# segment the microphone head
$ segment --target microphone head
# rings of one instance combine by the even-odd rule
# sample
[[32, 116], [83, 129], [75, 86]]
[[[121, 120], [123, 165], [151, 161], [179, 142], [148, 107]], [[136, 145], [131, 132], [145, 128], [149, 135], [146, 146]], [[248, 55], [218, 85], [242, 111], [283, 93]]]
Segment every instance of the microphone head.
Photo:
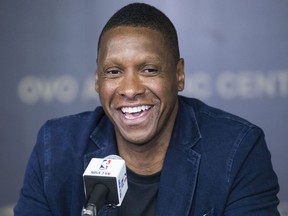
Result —
[[86, 199], [88, 198], [97, 184], [103, 184], [108, 188], [109, 192], [107, 198], [107, 204], [110, 204], [120, 206], [128, 189], [127, 175], [125, 162], [122, 158], [117, 155], [110, 155], [104, 158], [93, 158], [90, 162], [85, 171], [83, 175], [84, 184], [84, 188]]

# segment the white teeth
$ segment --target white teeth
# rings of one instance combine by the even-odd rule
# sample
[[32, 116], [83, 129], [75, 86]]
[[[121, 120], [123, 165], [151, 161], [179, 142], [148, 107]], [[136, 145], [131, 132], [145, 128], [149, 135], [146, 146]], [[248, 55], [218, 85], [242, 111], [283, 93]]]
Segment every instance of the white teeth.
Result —
[[151, 107], [150, 106], [144, 105], [143, 106], [133, 107], [122, 107], [121, 110], [123, 113], [130, 113], [128, 114], [136, 113], [147, 110]]

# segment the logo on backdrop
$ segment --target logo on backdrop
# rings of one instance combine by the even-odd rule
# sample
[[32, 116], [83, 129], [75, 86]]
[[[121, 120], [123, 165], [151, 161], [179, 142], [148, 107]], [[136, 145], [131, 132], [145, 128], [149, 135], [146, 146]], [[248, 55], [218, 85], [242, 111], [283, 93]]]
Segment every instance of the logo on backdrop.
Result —
[[190, 96], [194, 96], [203, 99], [208, 99], [212, 97], [217, 96], [221, 98], [226, 100], [235, 99], [240, 99], [244, 100], [262, 98], [272, 99], [273, 98], [288, 98], [288, 70], [270, 71], [266, 73], [259, 71], [251, 71], [247, 70], [243, 71], [230, 71], [226, 70], [215, 75], [205, 72], [198, 72], [187, 75], [184, 93]]
[[92, 77], [87, 77], [82, 80], [78, 79], [71, 75], [66, 75], [54, 76], [49, 78], [40, 76], [26, 76], [21, 79], [18, 85], [18, 95], [21, 101], [25, 104], [29, 105], [33, 105], [39, 103], [43, 103], [48, 104], [57, 102], [61, 104], [67, 104], [75, 102], [94, 102], [97, 98], [97, 94], [94, 89], [95, 83], [95, 79]]
[[[185, 90], [181, 94], [202, 99], [208, 99], [214, 97], [218, 97], [226, 100], [237, 99], [244, 100], [262, 98], [272, 99], [275, 98], [288, 98], [288, 68], [287, 70], [271, 71], [266, 72], [245, 70], [241, 71], [224, 71], [214, 74], [201, 71], [186, 74]], [[56, 102], [62, 104], [66, 104], [78, 102], [82, 103], [89, 102], [95, 102], [98, 97], [94, 89], [95, 78], [89, 77], [78, 79], [71, 75], [66, 75], [54, 76], [50, 78], [39, 76], [30, 76], [22, 77], [18, 85], [18, 94], [19, 98], [24, 104], [31, 105], [39, 103], [52, 104]]]

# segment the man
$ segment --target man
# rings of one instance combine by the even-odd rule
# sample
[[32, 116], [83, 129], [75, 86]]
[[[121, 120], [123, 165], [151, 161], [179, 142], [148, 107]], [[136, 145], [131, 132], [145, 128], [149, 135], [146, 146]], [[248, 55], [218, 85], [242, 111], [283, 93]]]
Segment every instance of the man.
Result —
[[114, 14], [105, 26], [99, 38], [95, 89], [98, 93], [102, 105], [93, 112], [87, 112], [48, 121], [41, 129], [27, 168], [24, 183], [17, 206], [15, 208], [15, 215], [80, 215], [85, 202], [82, 175], [92, 157], [103, 157], [113, 154], [118, 154], [125, 160], [128, 171], [128, 190], [121, 207], [104, 206], [99, 212], [99, 216], [108, 215], [135, 216], [139, 215], [152, 216], [203, 216], [217, 215], [238, 216], [277, 216], [278, 195], [278, 180], [272, 168], [269, 152], [261, 129], [245, 120], [217, 109], [208, 106], [198, 100], [178, 96], [178, 92], [184, 90], [184, 60], [180, 57], [176, 30], [170, 20], [159, 10], [146, 4], [134, 3], [124, 7]]

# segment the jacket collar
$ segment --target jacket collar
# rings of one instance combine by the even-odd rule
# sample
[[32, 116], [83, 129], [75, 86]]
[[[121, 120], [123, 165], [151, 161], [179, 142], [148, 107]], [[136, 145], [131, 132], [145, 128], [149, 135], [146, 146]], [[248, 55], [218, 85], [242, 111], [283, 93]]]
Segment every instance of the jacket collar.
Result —
[[118, 153], [115, 136], [114, 127], [113, 125], [105, 114], [102, 108], [98, 108], [97, 112], [102, 112], [101, 118], [97, 120], [98, 122], [97, 126], [91, 134], [89, 139], [94, 143], [89, 143], [88, 148], [85, 155], [84, 156], [84, 169], [85, 167], [85, 170], [89, 163], [92, 158], [103, 158], [109, 155], [115, 154], [119, 154]]
[[188, 215], [191, 208], [196, 185], [201, 155], [193, 150], [193, 148], [201, 138], [201, 136], [194, 111], [191, 105], [188, 105], [182, 97], [179, 97], [180, 104], [178, 113], [174, 127], [172, 136], [165, 159], [160, 182], [157, 207], [157, 215]]
[[197, 144], [197, 143], [201, 137], [201, 135], [197, 120], [195, 111], [191, 103], [193, 103], [191, 99], [190, 100], [182, 96], [179, 96], [179, 107], [176, 120], [175, 123], [172, 136], [171, 138], [170, 145], [175, 144], [173, 142], [181, 139], [181, 143], [176, 144], [178, 146], [182, 146], [183, 144], [183, 147], [190, 148]]

